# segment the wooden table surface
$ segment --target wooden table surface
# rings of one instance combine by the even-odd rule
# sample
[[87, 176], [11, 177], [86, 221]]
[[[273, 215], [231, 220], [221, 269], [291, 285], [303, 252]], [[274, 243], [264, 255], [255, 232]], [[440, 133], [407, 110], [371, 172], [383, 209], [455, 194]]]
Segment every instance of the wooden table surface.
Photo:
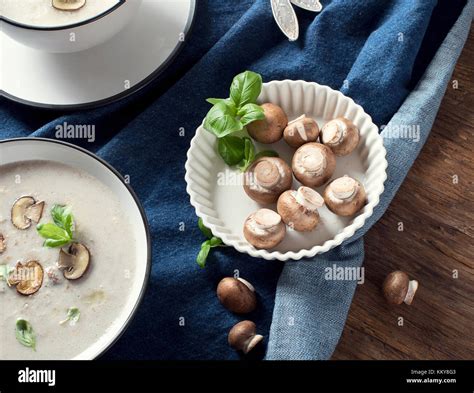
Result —
[[[383, 218], [365, 236], [365, 284], [358, 285], [345, 328], [332, 359], [474, 359], [474, 107], [474, 27], [469, 38], [451, 79], [458, 82], [457, 90], [454, 82], [448, 88], [430, 136], [427, 142], [402, 186]], [[412, 305], [389, 306], [384, 300], [380, 290], [384, 279], [392, 270], [402, 270], [418, 281], [420, 285]], [[399, 326], [399, 317], [403, 317], [403, 326]], [[399, 231], [399, 222], [403, 223], [403, 231]]]

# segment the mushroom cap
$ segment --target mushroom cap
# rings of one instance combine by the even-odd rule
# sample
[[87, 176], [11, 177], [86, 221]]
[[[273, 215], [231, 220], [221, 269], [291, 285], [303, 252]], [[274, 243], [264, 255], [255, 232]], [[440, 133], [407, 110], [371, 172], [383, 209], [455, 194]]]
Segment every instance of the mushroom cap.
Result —
[[75, 11], [81, 8], [86, 4], [86, 0], [52, 0], [52, 6], [57, 9], [63, 11]]
[[11, 285], [15, 285], [17, 292], [23, 295], [28, 296], [33, 294], [37, 292], [41, 287], [43, 282], [43, 278], [44, 274], [42, 266], [36, 261], [32, 260], [23, 265], [20, 261], [16, 264], [15, 268], [8, 278], [8, 283]]
[[219, 282], [217, 289], [217, 295], [219, 300], [223, 305], [226, 308], [232, 312], [239, 314], [249, 313], [255, 310], [257, 303], [255, 291], [252, 285], [245, 280], [240, 278], [226, 277]]
[[322, 185], [328, 181], [335, 171], [336, 165], [336, 160], [332, 151], [326, 146], [319, 143], [311, 142], [303, 145], [296, 150], [292, 160], [292, 169], [295, 176], [303, 185], [311, 187], [317, 187]]
[[269, 209], [261, 209], [249, 215], [245, 221], [243, 233], [247, 241], [255, 247], [261, 249], [269, 249], [274, 247], [282, 241], [286, 233], [286, 228], [279, 214]]
[[277, 205], [277, 210], [285, 223], [295, 230], [304, 232], [311, 231], [316, 228], [320, 220], [320, 217], [317, 208], [323, 206], [324, 202], [323, 198], [314, 190], [304, 186], [302, 186], [296, 191], [292, 190], [286, 191], [279, 197]]
[[383, 293], [388, 303], [398, 305], [403, 303], [407, 294], [410, 282], [409, 277], [405, 272], [401, 271], [394, 271], [387, 276], [383, 284]]
[[254, 322], [247, 320], [245, 320], [240, 322], [233, 326], [228, 335], [228, 342], [231, 347], [237, 350], [239, 350], [246, 354], [252, 350], [256, 345], [262, 341], [263, 336], [256, 334], [256, 326]]
[[266, 103], [261, 105], [261, 106], [264, 111], [265, 119], [255, 121], [247, 125], [247, 131], [252, 138], [261, 143], [268, 144], [274, 143], [278, 141], [282, 138], [284, 130], [288, 123], [288, 119], [286, 114], [281, 107], [271, 103]]
[[344, 156], [350, 154], [358, 145], [360, 137], [359, 129], [353, 122], [346, 118], [340, 117], [326, 123], [321, 130], [321, 142], [326, 145], [338, 156]]
[[11, 220], [14, 226], [19, 229], [23, 230], [28, 229], [31, 225], [31, 221], [38, 222], [41, 218], [44, 206], [44, 202], [36, 202], [32, 196], [22, 196], [16, 200], [13, 204], [11, 211]]
[[290, 189], [293, 181], [291, 169], [285, 161], [277, 157], [262, 157], [253, 163], [244, 174], [244, 190], [251, 199], [263, 204], [270, 204], [276, 202], [280, 194], [286, 190]]
[[283, 135], [284, 139], [288, 145], [292, 147], [297, 148], [306, 143], [311, 142], [316, 142], [318, 138], [320, 131], [317, 122], [312, 118], [303, 115], [288, 123], [288, 125], [285, 129]]
[[352, 216], [362, 209], [366, 202], [366, 193], [362, 184], [356, 180], [346, 175], [332, 181], [326, 188], [324, 192], [324, 200], [329, 210], [338, 215], [343, 216]]
[[64, 269], [63, 272], [64, 277], [69, 280], [75, 280], [80, 278], [84, 275], [88, 268], [90, 264], [90, 253], [87, 247], [82, 244], [78, 243], [72, 243], [69, 248], [67, 253], [62, 248], [60, 251], [58, 263], [58, 268]]

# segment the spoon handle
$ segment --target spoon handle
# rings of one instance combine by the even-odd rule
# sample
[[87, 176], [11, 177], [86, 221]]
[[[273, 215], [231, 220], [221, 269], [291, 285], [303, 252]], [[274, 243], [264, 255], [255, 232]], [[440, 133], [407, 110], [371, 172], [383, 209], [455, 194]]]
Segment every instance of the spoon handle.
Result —
[[291, 4], [290, 0], [271, 0], [271, 3], [273, 15], [279, 27], [284, 34], [288, 37], [290, 41], [294, 41], [298, 39], [299, 35], [299, 26], [297, 18], [294, 10]]
[[319, 0], [291, 0], [291, 4], [292, 3], [297, 6], [306, 10], [315, 12], [319, 12], [322, 10], [322, 6]]

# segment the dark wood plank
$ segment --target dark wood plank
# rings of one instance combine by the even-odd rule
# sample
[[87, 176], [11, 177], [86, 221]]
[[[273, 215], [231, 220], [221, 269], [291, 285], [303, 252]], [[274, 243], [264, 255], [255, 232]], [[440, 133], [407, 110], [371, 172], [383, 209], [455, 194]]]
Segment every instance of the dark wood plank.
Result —
[[[332, 359], [472, 359], [474, 354], [474, 145], [472, 140], [474, 132], [474, 28], [470, 35], [451, 80], [458, 80], [458, 88], [448, 87], [430, 137], [393, 202], [381, 220], [366, 235], [365, 284], [358, 286], [343, 334]], [[386, 274], [397, 269], [402, 270], [421, 283], [412, 306], [389, 306], [381, 295], [381, 287]], [[398, 326], [398, 317], [404, 317], [404, 326]], [[404, 231], [398, 231], [398, 222], [403, 222]], [[459, 278], [453, 278], [454, 270], [458, 271]], [[458, 178], [457, 184], [453, 181], [456, 174]]]

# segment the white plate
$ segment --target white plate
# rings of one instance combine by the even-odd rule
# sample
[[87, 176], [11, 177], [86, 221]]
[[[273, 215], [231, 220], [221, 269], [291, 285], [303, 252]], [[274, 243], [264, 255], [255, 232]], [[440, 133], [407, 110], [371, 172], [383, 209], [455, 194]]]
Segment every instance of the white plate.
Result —
[[[243, 224], [247, 216], [262, 207], [246, 195], [241, 184], [242, 174], [237, 170], [229, 169], [217, 153], [215, 136], [205, 130], [202, 125], [198, 129], [191, 143], [186, 164], [186, 173], [187, 191], [197, 214], [212, 231], [215, 236], [221, 237], [225, 244], [235, 247], [238, 251], [266, 259], [295, 260], [325, 252], [339, 245], [353, 235], [372, 214], [384, 189], [387, 164], [385, 157], [386, 151], [376, 126], [369, 115], [351, 99], [328, 87], [309, 82], [284, 80], [265, 83], [258, 102], [271, 102], [281, 106], [291, 120], [303, 114], [315, 118], [321, 128], [326, 121], [342, 116], [349, 118], [359, 127], [361, 138], [358, 148], [347, 157], [338, 157], [334, 178], [347, 174], [362, 182], [366, 190], [368, 201], [363, 210], [353, 217], [340, 217], [333, 214], [325, 207], [319, 209], [321, 222], [313, 232], [303, 233], [288, 230], [285, 239], [274, 250], [259, 250], [250, 245], [245, 239], [242, 232]], [[257, 150], [275, 149], [281, 156], [289, 165], [294, 151], [283, 140], [269, 146], [256, 143]], [[322, 194], [324, 187], [319, 187], [315, 189]], [[294, 189], [299, 185], [294, 179]], [[270, 207], [276, 210], [274, 205]]]
[[127, 186], [120, 174], [107, 163], [88, 151], [68, 143], [38, 138], [19, 138], [21, 139], [0, 140], [0, 165], [20, 162], [26, 157], [30, 160], [47, 160], [62, 163], [86, 171], [111, 189], [119, 200], [121, 206], [127, 211], [131, 226], [130, 230], [134, 233], [137, 244], [136, 251], [136, 273], [132, 284], [130, 296], [119, 315], [114, 322], [95, 344], [77, 356], [74, 360], [88, 360], [96, 358], [111, 346], [125, 330], [134, 315], [143, 296], [148, 282], [151, 264], [151, 244], [148, 226], [145, 214], [136, 195], [129, 186]]
[[156, 78], [175, 57], [186, 40], [193, 21], [195, 9], [195, 0], [144, 0], [137, 14], [127, 26], [110, 40], [98, 46], [76, 53], [62, 53], [56, 54], [37, 51], [19, 43], [0, 31], [0, 92], [8, 98], [28, 105], [58, 109], [81, 109], [107, 104], [130, 95]]

